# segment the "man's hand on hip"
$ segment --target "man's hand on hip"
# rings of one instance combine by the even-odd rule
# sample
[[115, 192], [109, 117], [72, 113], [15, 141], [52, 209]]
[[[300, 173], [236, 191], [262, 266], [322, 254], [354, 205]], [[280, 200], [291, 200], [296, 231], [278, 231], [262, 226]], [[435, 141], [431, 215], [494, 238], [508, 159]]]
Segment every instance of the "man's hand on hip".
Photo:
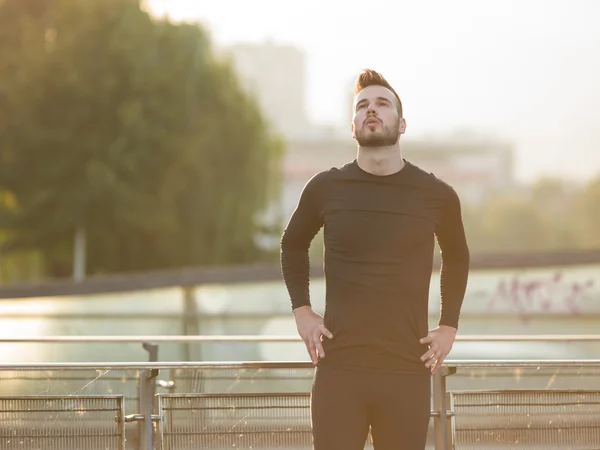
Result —
[[431, 373], [434, 375], [437, 371], [452, 348], [456, 335], [458, 329], [445, 325], [441, 325], [436, 328], [429, 331], [428, 336], [419, 340], [420, 344], [429, 344], [429, 350], [421, 356], [421, 360], [425, 362], [425, 366], [431, 369]]
[[298, 332], [305, 344], [312, 362], [315, 366], [320, 358], [324, 358], [325, 355], [322, 344], [322, 336], [332, 339], [333, 335], [324, 325], [324, 321], [323, 317], [313, 311], [310, 306], [303, 306], [293, 310]]

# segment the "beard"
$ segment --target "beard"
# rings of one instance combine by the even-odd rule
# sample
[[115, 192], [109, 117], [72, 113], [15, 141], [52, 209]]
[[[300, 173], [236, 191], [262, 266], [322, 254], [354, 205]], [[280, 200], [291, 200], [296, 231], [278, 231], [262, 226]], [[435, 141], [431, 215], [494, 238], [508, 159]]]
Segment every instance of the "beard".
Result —
[[360, 130], [356, 130], [353, 137], [361, 147], [376, 147], [391, 146], [397, 143], [399, 138], [400, 120], [399, 120], [394, 125], [388, 126], [382, 126], [381, 131], [369, 131], [367, 126], [363, 125]]

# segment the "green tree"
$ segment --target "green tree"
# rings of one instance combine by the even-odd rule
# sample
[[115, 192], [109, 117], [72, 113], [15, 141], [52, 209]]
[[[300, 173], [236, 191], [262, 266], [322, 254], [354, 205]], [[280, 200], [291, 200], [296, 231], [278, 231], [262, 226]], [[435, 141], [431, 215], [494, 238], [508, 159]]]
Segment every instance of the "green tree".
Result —
[[539, 251], [547, 248], [549, 235], [548, 229], [543, 216], [540, 211], [535, 209], [529, 199], [507, 195], [497, 197], [486, 203], [481, 212], [480, 224], [479, 249], [486, 252], [518, 252]]
[[88, 271], [93, 273], [197, 265], [247, 262], [262, 257], [255, 238], [263, 229], [262, 216], [273, 197], [281, 145], [267, 127], [256, 103], [243, 92], [229, 65], [215, 56], [205, 33], [198, 26], [180, 25], [153, 19], [141, 10], [137, 0], [4, 0], [0, 8], [0, 187], [14, 194], [17, 207], [2, 214], [0, 225], [11, 232], [3, 250], [40, 249], [49, 275], [68, 275], [71, 271], [74, 236], [78, 230], [86, 232]]
[[[489, 245], [487, 245], [487, 240], [482, 225], [482, 207], [478, 205], [470, 205], [464, 201], [462, 204], [462, 214], [464, 225], [466, 235], [469, 247], [471, 253], [476, 253], [484, 249], [490, 249]], [[438, 255], [439, 250], [436, 246], [435, 255]]]
[[573, 227], [576, 231], [579, 238], [580, 246], [589, 249], [600, 249], [600, 234], [599, 230], [600, 226], [600, 174], [588, 183], [582, 193], [577, 204], [577, 212], [574, 216]]
[[542, 250], [563, 250], [576, 248], [579, 240], [574, 222], [574, 217], [576, 213], [576, 206], [580, 193], [580, 189], [570, 183], [563, 180], [552, 178], [543, 178], [536, 181], [531, 187], [531, 206], [543, 219], [547, 243]]
[[[2, 255], [0, 258], [0, 283], [9, 283], [33, 281], [40, 277], [41, 273], [41, 255], [37, 251], [27, 250], [29, 251], [16, 252], [10, 255]], [[16, 206], [14, 195], [9, 192], [0, 192], [0, 211], [12, 210]], [[7, 233], [0, 231], [0, 245], [8, 238]]]

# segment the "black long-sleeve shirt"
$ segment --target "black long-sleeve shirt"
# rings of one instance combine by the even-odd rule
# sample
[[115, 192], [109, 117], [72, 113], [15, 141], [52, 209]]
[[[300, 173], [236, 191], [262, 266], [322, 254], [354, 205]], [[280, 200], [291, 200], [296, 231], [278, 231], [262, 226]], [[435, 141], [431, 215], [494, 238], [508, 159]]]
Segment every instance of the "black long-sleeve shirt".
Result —
[[355, 160], [339, 168], [335, 168], [316, 174], [306, 185], [281, 239], [281, 261], [283, 276], [294, 308], [310, 304], [309, 285], [309, 246], [319, 230], [324, 227], [324, 266], [326, 291], [324, 321], [334, 337], [323, 341], [326, 356], [319, 364], [410, 373], [423, 373], [427, 371], [420, 357], [428, 348], [418, 340], [428, 334], [428, 301], [433, 262], [434, 238], [438, 241], [442, 256], [441, 277], [441, 312], [439, 324], [458, 328], [459, 315], [467, 283], [469, 263], [469, 253], [462, 220], [460, 201], [455, 191], [449, 185], [407, 161], [403, 169], [391, 175], [383, 176], [374, 175], [362, 170]]

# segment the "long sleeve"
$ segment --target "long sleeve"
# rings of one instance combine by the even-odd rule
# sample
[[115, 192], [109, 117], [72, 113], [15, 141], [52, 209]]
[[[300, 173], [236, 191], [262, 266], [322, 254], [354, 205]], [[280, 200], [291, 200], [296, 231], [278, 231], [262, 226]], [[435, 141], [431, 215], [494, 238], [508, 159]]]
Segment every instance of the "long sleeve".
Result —
[[436, 230], [437, 239], [441, 252], [440, 286], [441, 294], [441, 311], [439, 324], [458, 328], [459, 317], [467, 285], [470, 260], [470, 256], [462, 218], [460, 201], [455, 191], [450, 188], [446, 196], [440, 221]]
[[309, 249], [312, 241], [323, 225], [322, 210], [325, 179], [327, 172], [321, 172], [310, 179], [303, 189], [297, 206], [290, 219], [281, 239], [281, 268], [283, 276], [290, 298], [293, 309], [303, 306], [310, 305], [309, 282], [310, 271], [309, 256]]

